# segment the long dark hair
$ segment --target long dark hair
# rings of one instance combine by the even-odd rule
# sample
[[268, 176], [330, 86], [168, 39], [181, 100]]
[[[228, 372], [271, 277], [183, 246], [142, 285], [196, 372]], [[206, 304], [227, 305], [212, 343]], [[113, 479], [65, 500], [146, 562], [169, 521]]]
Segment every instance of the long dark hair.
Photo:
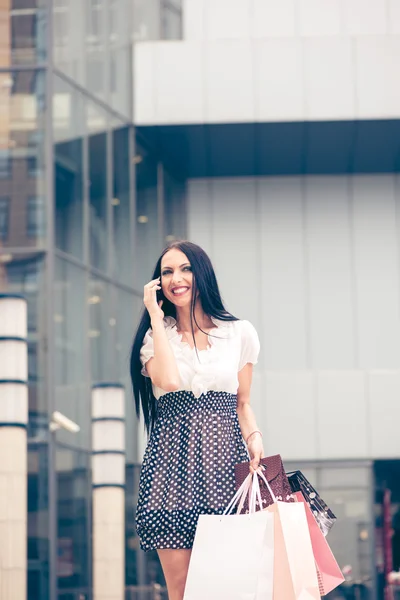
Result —
[[[235, 321], [239, 320], [225, 309], [220, 293], [215, 273], [211, 262], [205, 251], [197, 245], [188, 241], [177, 241], [170, 244], [163, 250], [154, 270], [152, 280], [161, 277], [161, 263], [164, 256], [170, 249], [177, 249], [184, 253], [190, 263], [193, 275], [191, 307], [191, 326], [194, 343], [194, 323], [201, 329], [197, 323], [194, 310], [197, 296], [198, 295], [204, 312], [210, 317], [223, 321]], [[151, 326], [150, 315], [145, 307], [141, 317], [132, 346], [130, 362], [130, 371], [135, 401], [136, 413], [138, 417], [143, 413], [144, 422], [147, 432], [151, 433], [157, 417], [157, 402], [153, 394], [151, 379], [141, 374], [142, 365], [140, 359], [140, 352], [145, 334]], [[162, 307], [165, 316], [176, 318], [176, 306], [168, 300], [162, 294], [158, 295], [164, 301]]]

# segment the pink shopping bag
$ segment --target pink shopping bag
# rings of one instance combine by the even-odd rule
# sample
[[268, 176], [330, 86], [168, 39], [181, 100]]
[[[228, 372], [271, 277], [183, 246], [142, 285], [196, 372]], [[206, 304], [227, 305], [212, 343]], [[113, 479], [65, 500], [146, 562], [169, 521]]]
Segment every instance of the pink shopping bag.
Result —
[[274, 503], [265, 509], [274, 515], [274, 567], [273, 600], [320, 600], [320, 595], [317, 574], [305, 508], [304, 504], [300, 502], [295, 503], [278, 502], [261, 470], [257, 472], [268, 488]]
[[295, 496], [298, 502], [304, 504], [312, 547], [316, 565], [320, 592], [322, 596], [326, 595], [338, 586], [344, 581], [344, 577], [328, 544], [312, 513], [301, 492], [295, 492]]

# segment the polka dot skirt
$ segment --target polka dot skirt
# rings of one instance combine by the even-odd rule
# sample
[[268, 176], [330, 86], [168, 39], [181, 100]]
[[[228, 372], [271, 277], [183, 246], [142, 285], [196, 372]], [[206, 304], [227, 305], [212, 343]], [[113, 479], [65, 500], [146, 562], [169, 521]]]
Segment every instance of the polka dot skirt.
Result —
[[159, 415], [144, 456], [140, 479], [136, 523], [142, 549], [146, 551], [164, 548], [192, 548], [199, 514], [222, 514], [235, 492], [234, 464], [250, 460], [241, 433], [236, 410], [237, 396], [224, 392], [209, 392], [197, 398], [189, 391], [179, 391], [163, 395], [158, 401]]

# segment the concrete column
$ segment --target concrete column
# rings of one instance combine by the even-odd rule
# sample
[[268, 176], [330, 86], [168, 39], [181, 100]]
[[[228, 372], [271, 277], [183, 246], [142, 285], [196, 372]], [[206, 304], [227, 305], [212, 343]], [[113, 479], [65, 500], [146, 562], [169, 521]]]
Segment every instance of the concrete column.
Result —
[[113, 383], [106, 383], [92, 386], [92, 452], [93, 516], [93, 600], [124, 600], [125, 580], [125, 440], [125, 396], [123, 386]]
[[27, 305], [25, 299], [19, 296], [0, 294], [0, 596], [1, 600], [26, 600], [27, 558], [27, 440], [28, 401], [27, 332]]

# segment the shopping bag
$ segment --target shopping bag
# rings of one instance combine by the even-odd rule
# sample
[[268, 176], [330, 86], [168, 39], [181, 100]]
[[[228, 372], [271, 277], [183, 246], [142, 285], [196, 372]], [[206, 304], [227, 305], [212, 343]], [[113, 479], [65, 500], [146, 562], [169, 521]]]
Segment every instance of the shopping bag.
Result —
[[287, 474], [289, 483], [293, 494], [301, 492], [306, 502], [310, 508], [324, 536], [326, 536], [336, 521], [336, 517], [315, 489], [303, 474], [301, 471], [298, 470]]
[[[249, 474], [231, 501], [223, 515], [200, 515], [196, 531], [188, 572], [184, 596], [184, 600], [273, 600], [274, 542], [274, 519], [272, 514], [264, 511], [255, 512], [256, 502], [261, 505], [261, 498], [257, 490], [258, 478]], [[230, 514], [236, 504], [244, 493], [246, 495], [251, 487], [250, 514]]]
[[[260, 463], [261, 468], [264, 468], [264, 475], [277, 500], [288, 502], [294, 501], [290, 484], [284, 469], [283, 463], [280, 454], [262, 458]], [[235, 464], [235, 471], [236, 487], [239, 488], [249, 471], [249, 462]], [[273, 503], [269, 490], [261, 479], [259, 483], [264, 509]], [[243, 508], [245, 512], [248, 508], [247, 501], [245, 500]]]
[[[317, 574], [304, 503], [278, 502], [274, 494], [270, 488], [270, 493], [274, 503], [265, 510], [274, 516], [274, 585], [273, 600], [320, 600], [320, 595]], [[262, 471], [258, 470], [259, 476], [264, 480], [265, 486], [270, 487]]]
[[341, 584], [345, 579], [328, 544], [326, 539], [317, 522], [311, 510], [300, 491], [295, 493], [296, 499], [304, 504], [306, 513], [307, 520], [317, 571], [320, 592], [321, 596], [326, 595]]

